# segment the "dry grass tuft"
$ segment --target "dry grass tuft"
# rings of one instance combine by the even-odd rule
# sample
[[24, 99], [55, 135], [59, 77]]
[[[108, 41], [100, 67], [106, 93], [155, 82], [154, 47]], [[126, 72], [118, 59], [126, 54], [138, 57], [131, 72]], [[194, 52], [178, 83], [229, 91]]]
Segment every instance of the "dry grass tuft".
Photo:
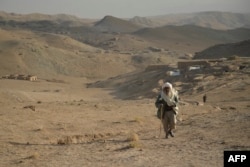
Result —
[[48, 79], [45, 81], [49, 82], [62, 83], [67, 83], [63, 80], [55, 79]]
[[36, 152], [35, 153], [28, 157], [26, 158], [29, 159], [38, 159], [40, 156], [40, 154]]
[[131, 148], [142, 148], [142, 146], [140, 142], [138, 141], [132, 141], [130, 142], [128, 147]]
[[86, 141], [86, 136], [78, 135], [74, 135], [72, 136], [66, 136], [61, 138], [57, 140], [57, 144], [61, 145], [76, 144], [82, 143]]
[[36, 129], [34, 130], [36, 131], [40, 131], [44, 130], [43, 126], [42, 125], [40, 126]]
[[70, 136], [66, 136], [66, 137], [59, 139], [58, 138], [57, 144], [63, 145], [68, 144], [72, 144], [73, 142], [73, 138]]
[[140, 123], [138, 124], [143, 124], [143, 119], [138, 117], [137, 118], [136, 117], [134, 121]]
[[136, 133], [132, 133], [127, 137], [127, 141], [139, 141], [139, 137]]
[[129, 141], [128, 149], [129, 148], [142, 148], [142, 146], [139, 140], [139, 137], [136, 133], [132, 133], [128, 136], [127, 141]]

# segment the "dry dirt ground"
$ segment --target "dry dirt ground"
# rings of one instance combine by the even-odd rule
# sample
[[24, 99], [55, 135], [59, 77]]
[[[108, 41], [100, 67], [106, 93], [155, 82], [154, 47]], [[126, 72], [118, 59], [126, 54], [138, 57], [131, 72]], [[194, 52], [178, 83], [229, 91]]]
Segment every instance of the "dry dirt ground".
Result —
[[110, 90], [86, 87], [87, 81], [80, 78], [63, 78], [56, 80], [39, 80], [34, 82], [15, 80], [0, 79], [0, 166], [32, 166], [65, 167], [72, 166], [76, 167], [89, 166], [121, 167], [125, 166], [150, 167], [164, 166], [185, 167], [223, 166], [223, 150], [250, 150], [250, 128], [249, 100], [250, 81], [248, 75], [239, 80], [235, 80], [207, 92], [208, 98], [207, 103], [202, 104], [202, 94], [186, 95], [181, 96], [180, 112], [174, 138], [165, 139], [159, 120], [155, 117], [156, 111], [154, 104], [155, 99], [123, 100], [112, 97]]

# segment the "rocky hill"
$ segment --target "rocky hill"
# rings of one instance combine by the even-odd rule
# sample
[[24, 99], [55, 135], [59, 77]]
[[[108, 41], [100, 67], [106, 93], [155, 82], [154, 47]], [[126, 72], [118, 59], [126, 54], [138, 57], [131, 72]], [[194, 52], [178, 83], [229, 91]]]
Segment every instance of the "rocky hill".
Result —
[[182, 48], [182, 49], [190, 52], [194, 52], [200, 50], [197, 48], [203, 48], [205, 49], [210, 46], [217, 44], [234, 42], [238, 42], [244, 40], [250, 39], [250, 29], [240, 28], [237, 29], [224, 31], [225, 30], [217, 30], [201, 27], [190, 25], [185, 25], [183, 26], [166, 26], [154, 28], [147, 28], [141, 29], [134, 33], [133, 34], [140, 37], [144, 39], [155, 41], [157, 43], [162, 42], [162, 47], [167, 46], [170, 48]]
[[206, 49], [202, 51], [197, 53], [194, 55], [194, 59], [208, 59], [225, 58], [229, 58], [234, 56], [243, 57], [250, 57], [250, 40], [246, 40], [244, 41], [239, 42], [235, 43], [223, 44], [213, 46]]
[[133, 32], [141, 28], [140, 27], [140, 26], [134, 24], [126, 20], [125, 20], [111, 16], [105, 16], [103, 19], [95, 23], [94, 28], [100, 31], [109, 32], [114, 32], [121, 33], [128, 32]]
[[38, 32], [34, 34], [33, 32], [21, 30], [13, 30], [9, 31], [0, 29], [0, 37], [1, 35], [0, 44], [0, 75], [15, 74], [34, 74], [39, 76], [48, 77], [59, 75], [92, 78], [100, 78], [110, 76], [116, 75], [134, 70], [134, 66], [130, 64], [130, 57], [125, 57], [119, 54], [106, 53], [102, 50], [82, 43], [67, 36]]

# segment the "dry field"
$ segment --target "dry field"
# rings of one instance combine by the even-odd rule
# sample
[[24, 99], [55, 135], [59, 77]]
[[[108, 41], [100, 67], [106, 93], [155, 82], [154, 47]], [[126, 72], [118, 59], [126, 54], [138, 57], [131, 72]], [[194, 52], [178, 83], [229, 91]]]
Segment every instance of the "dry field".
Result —
[[176, 166], [180, 167], [199, 166], [223, 166], [223, 150], [250, 150], [250, 132], [249, 97], [250, 83], [249, 76], [242, 75], [226, 81], [222, 79], [224, 84], [218, 85], [207, 91], [208, 101], [203, 105], [202, 100], [202, 94], [195, 92], [191, 95], [185, 94], [181, 96], [180, 113], [178, 117], [178, 124], [175, 138], [165, 139], [159, 121], [155, 115], [154, 98], [148, 98], [137, 100], [121, 100], [112, 96], [112, 90], [97, 88], [86, 88], [86, 79], [63, 77], [57, 80], [39, 80], [35, 82], [0, 79], [0, 102], [1, 106], [0, 113], [0, 140], [1, 154], [0, 166], [76, 166]]

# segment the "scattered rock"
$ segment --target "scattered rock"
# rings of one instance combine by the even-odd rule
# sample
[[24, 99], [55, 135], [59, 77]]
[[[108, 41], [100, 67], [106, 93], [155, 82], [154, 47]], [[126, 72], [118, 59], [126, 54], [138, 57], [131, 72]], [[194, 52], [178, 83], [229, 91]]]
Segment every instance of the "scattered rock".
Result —
[[25, 109], [29, 108], [34, 111], [35, 111], [35, 106], [33, 105], [30, 105], [22, 107]]

